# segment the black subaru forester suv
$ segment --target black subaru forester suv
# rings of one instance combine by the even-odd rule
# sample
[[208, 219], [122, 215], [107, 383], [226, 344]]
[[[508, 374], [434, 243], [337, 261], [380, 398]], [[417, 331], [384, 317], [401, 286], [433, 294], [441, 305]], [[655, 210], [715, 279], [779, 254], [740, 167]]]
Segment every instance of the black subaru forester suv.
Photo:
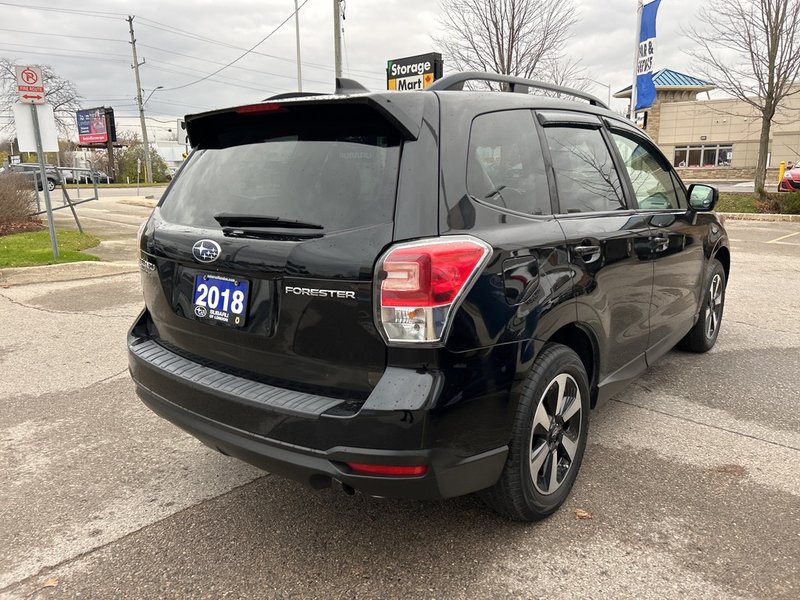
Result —
[[[146, 307], [128, 334], [130, 369], [139, 396], [150, 408], [218, 451], [321, 489], [339, 481], [347, 493], [426, 499], [480, 492], [490, 506], [516, 520], [534, 520], [552, 513], [563, 503], [576, 479], [586, 444], [590, 409], [622, 388], [676, 344], [695, 353], [710, 350], [719, 333], [730, 260], [726, 231], [713, 211], [717, 190], [698, 184], [687, 189], [651, 140], [590, 95], [531, 81], [483, 73], [463, 73], [444, 78], [424, 92], [371, 92], [343, 79], [334, 95], [275, 97], [261, 103], [189, 116], [186, 120], [193, 151], [140, 232], [140, 262]], [[461, 91], [470, 80], [499, 81], [506, 93]], [[531, 87], [577, 99], [565, 100], [527, 93]]]

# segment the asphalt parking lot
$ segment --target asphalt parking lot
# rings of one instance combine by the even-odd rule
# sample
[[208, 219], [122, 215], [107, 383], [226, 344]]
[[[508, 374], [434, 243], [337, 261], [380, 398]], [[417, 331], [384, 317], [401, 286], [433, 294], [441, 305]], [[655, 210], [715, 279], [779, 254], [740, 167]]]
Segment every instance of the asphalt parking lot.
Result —
[[[86, 228], [109, 239], [97, 251], [105, 263], [0, 273], [0, 598], [706, 598], [800, 598], [800, 394], [800, 223], [728, 222], [733, 264], [721, 336], [715, 349], [704, 356], [672, 351], [632, 386], [592, 414], [586, 458], [572, 495], [559, 513], [539, 524], [510, 523], [493, 514], [472, 496], [434, 504], [347, 496], [338, 489], [316, 492], [219, 455], [149, 412], [136, 397], [126, 371], [125, 332], [142, 305], [132, 239], [148, 207], [110, 197], [78, 208]], [[576, 508], [592, 513], [590, 519], [576, 519]]]

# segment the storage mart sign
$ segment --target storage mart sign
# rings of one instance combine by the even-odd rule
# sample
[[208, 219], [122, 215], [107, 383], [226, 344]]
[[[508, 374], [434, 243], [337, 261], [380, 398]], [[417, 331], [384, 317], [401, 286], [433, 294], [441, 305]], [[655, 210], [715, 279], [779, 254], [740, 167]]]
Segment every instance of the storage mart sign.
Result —
[[390, 60], [387, 65], [387, 89], [399, 91], [420, 90], [427, 88], [436, 80], [442, 77], [443, 63], [441, 53], [429, 53], [421, 55]]

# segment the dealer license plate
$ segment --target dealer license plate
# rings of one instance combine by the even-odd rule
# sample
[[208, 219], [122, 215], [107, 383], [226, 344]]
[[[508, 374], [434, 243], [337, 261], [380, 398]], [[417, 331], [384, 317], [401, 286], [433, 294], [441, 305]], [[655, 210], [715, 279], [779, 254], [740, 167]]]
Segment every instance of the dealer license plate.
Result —
[[240, 327], [244, 325], [246, 316], [249, 285], [248, 281], [227, 276], [204, 274], [195, 275], [193, 299], [193, 312], [197, 318], [206, 321], [211, 321], [235, 327]]

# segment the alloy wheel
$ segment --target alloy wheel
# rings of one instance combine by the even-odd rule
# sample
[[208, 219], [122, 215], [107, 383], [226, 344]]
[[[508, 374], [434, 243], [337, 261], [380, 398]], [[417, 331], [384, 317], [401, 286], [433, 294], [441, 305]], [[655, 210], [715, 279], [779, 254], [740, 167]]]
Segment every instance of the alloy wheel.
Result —
[[717, 272], [711, 280], [708, 297], [705, 310], [705, 315], [706, 335], [708, 339], [713, 339], [718, 330], [721, 318], [722, 306], [722, 297], [723, 293], [721, 276]]
[[531, 435], [529, 472], [534, 487], [541, 495], [550, 495], [557, 491], [564, 481], [576, 458], [581, 431], [582, 401], [579, 387], [575, 379], [569, 374], [561, 373], [551, 381], [540, 398], [534, 416]]

